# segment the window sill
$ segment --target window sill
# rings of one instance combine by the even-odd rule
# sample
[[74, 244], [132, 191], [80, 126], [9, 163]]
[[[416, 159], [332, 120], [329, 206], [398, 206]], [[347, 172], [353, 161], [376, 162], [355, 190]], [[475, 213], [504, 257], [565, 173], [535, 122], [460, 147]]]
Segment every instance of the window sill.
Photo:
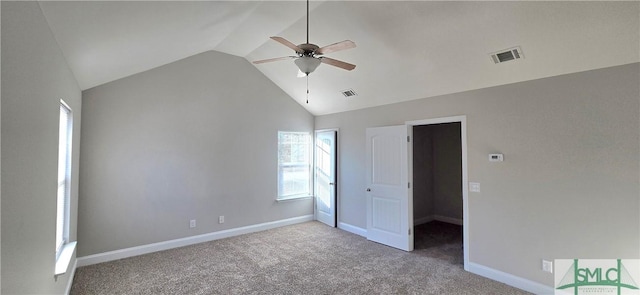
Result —
[[74, 241], [64, 245], [62, 250], [55, 264], [55, 271], [54, 275], [56, 276], [64, 274], [67, 270], [76, 247], [78, 241]]
[[284, 198], [280, 198], [276, 199], [276, 202], [284, 202], [300, 200], [312, 198], [314, 196], [308, 195], [304, 195], [302, 196], [293, 196]]

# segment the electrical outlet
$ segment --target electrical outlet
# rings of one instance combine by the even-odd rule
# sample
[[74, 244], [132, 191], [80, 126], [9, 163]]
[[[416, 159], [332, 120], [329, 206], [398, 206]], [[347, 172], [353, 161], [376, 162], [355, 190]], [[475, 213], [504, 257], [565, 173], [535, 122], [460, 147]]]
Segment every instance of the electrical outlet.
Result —
[[191, 228], [195, 228], [196, 226], [196, 220], [194, 219], [195, 220], [190, 220], [190, 222], [189, 227]]
[[551, 261], [546, 260], [542, 260], [542, 270], [549, 273], [553, 273], [553, 262]]
[[219, 216], [219, 223], [222, 224], [224, 223], [224, 216]]
[[480, 192], [480, 183], [473, 182], [469, 182], [469, 191], [472, 192]]

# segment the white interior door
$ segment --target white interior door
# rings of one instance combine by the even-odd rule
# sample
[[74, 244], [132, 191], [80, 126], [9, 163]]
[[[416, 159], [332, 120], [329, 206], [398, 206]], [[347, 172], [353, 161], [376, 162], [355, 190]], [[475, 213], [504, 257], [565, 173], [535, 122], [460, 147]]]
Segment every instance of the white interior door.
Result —
[[406, 125], [372, 128], [366, 129], [367, 183], [366, 195], [367, 199], [367, 239], [407, 251], [413, 251], [413, 238], [411, 230], [412, 224], [412, 213], [409, 209], [410, 204], [408, 174], [408, 146], [407, 139], [408, 131]]
[[316, 131], [315, 146], [315, 191], [316, 196], [315, 201], [315, 216], [317, 220], [333, 227], [336, 226], [336, 153], [337, 150], [336, 145], [337, 130], [324, 130], [322, 131]]

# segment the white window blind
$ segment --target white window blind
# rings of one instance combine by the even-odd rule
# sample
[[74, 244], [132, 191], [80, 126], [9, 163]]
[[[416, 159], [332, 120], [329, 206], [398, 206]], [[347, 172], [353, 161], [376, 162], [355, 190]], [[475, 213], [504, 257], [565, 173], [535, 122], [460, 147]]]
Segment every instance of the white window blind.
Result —
[[311, 138], [310, 133], [300, 132], [284, 132], [280, 131], [278, 134], [278, 200], [310, 196], [311, 192]]
[[57, 206], [56, 233], [56, 258], [60, 255], [64, 245], [69, 241], [69, 217], [70, 195], [71, 156], [72, 128], [72, 110], [61, 100], [60, 108], [58, 162], [58, 183], [57, 198], [56, 202]]

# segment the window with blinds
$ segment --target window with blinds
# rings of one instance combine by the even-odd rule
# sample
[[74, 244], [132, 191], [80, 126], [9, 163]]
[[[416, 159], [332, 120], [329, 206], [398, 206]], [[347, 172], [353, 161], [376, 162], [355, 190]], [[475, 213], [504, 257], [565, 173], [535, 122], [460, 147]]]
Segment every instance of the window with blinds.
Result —
[[57, 206], [56, 233], [56, 257], [59, 257], [64, 245], [69, 242], [70, 183], [71, 169], [72, 118], [72, 111], [65, 102], [61, 100], [60, 107], [59, 136], [58, 161], [58, 183], [57, 198], [56, 202]]
[[278, 136], [278, 200], [306, 197], [311, 196], [311, 159], [312, 155], [311, 148], [311, 138], [310, 133], [300, 132], [285, 132], [279, 131]]

